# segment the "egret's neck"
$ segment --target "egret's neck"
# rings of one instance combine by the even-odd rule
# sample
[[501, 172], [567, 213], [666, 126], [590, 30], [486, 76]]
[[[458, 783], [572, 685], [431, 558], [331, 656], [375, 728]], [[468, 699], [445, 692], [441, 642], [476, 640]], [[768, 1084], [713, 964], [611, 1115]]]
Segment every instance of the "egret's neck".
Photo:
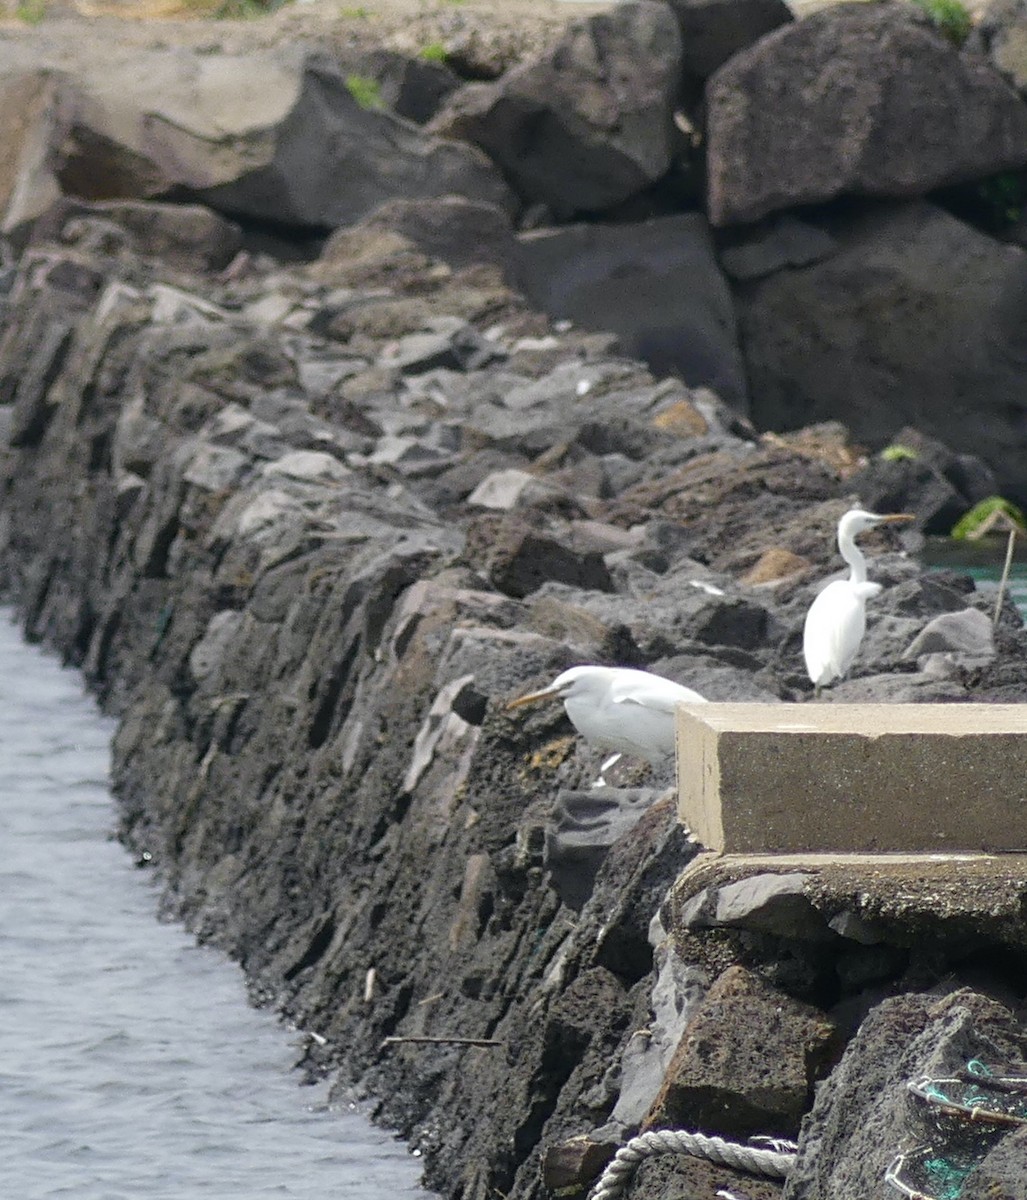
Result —
[[839, 533], [838, 544], [841, 555], [850, 568], [850, 582], [857, 583], [863, 583], [867, 581], [866, 561], [864, 556], [857, 546], [853, 535], [846, 531]]

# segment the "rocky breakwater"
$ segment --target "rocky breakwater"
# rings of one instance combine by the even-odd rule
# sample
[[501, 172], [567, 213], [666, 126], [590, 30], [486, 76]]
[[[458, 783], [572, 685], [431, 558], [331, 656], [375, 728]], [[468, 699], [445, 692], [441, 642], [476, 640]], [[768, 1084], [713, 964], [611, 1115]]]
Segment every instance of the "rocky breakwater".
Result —
[[[425, 1153], [427, 1182], [452, 1197], [541, 1196], [547, 1187], [584, 1186], [618, 1140], [644, 1122], [705, 1124], [711, 1133], [792, 1132], [861, 1013], [891, 993], [1006, 980], [1000, 954], [1022, 950], [1018, 884], [1008, 884], [1009, 917], [984, 915], [980, 894], [963, 915], [900, 903], [871, 942], [818, 916], [818, 900], [780, 899], [764, 880], [751, 902], [656, 915], [693, 852], [662, 789], [670, 777], [626, 761], [600, 797], [588, 788], [599, 762], [556, 709], [521, 719], [504, 702], [574, 662], [599, 660], [653, 666], [714, 698], [773, 701], [809, 696], [798, 646], [803, 613], [828, 562], [838, 513], [880, 482], [836, 427], [756, 439], [718, 400], [609, 352], [607, 337], [552, 328], [505, 285], [495, 268], [449, 269], [376, 220], [337, 234], [318, 263], [288, 269], [246, 255], [210, 273], [236, 231], [201, 208], [128, 204], [80, 207], [7, 272], [0, 384], [6, 435], [2, 537], [4, 583], [32, 635], [60, 648], [121, 718], [114, 765], [125, 842], [162, 876], [169, 911], [240, 960], [259, 996], [309, 1032], [307, 1064], [361, 1090]], [[967, 579], [931, 574], [879, 543], [873, 574], [887, 583], [854, 677], [834, 689], [836, 699], [1022, 699], [1027, 693], [1027, 636], [1010, 609], [993, 637]], [[928, 1023], [939, 1019], [930, 997], [905, 1000]]]
[[798, 21], [782, 0], [647, 0], [583, 7], [511, 3], [499, 14], [477, 0], [454, 6], [372, 0], [368, 5], [326, 13], [313, 3], [265, 22], [182, 22], [132, 28], [78, 19], [3, 29], [0, 39], [0, 229], [20, 244], [57, 199], [199, 201], [244, 224], [247, 234], [307, 247], [386, 204], [461, 197], [432, 228], [420, 229], [432, 256], [490, 261], [549, 315], [617, 334], [621, 349], [691, 386], [708, 386], [760, 429], [779, 431], [837, 418], [873, 450], [883, 448], [905, 424], [979, 456], [993, 474], [978, 484], [1025, 502], [1022, 376], [1027, 113], [1023, 100], [1023, 16], [1015, 6], [995, 3], [976, 25], [955, 5], [835, 4]]
[[[979, 57], [971, 62], [909, 10], [887, 5], [793, 21], [779, 6], [642, 2], [575, 26], [555, 47], [475, 70], [493, 82], [446, 81], [416, 123], [368, 101], [367, 80], [405, 107], [415, 63], [254, 46], [112, 52], [103, 70], [75, 64], [74, 36], [5, 38], [7, 125], [0, 418], [4, 432], [0, 564], [27, 629], [80, 666], [121, 723], [114, 760], [125, 842], [162, 877], [168, 909], [241, 960], [257, 995], [308, 1032], [306, 1065], [364, 1093], [424, 1154], [428, 1183], [460, 1200], [581, 1193], [620, 1140], [641, 1127], [696, 1126], [732, 1137], [803, 1132], [788, 1196], [836, 1200], [876, 1193], [888, 1154], [915, 1137], [904, 1081], [960, 1069], [973, 1056], [1016, 1061], [1023, 1034], [1024, 883], [1012, 876], [875, 877], [697, 867], [666, 792], [670, 775], [624, 760], [597, 795], [598, 753], [580, 744], [559, 708], [512, 715], [505, 701], [583, 660], [652, 667], [717, 700], [809, 700], [800, 647], [802, 619], [822, 576], [835, 569], [834, 526], [848, 505], [916, 509], [920, 528], [940, 526], [1020, 472], [1019, 409], [1006, 368], [953, 375], [952, 356], [987, 365], [1015, 360], [1015, 321], [966, 339], [952, 273], [1013, 315], [1022, 252], [962, 223], [934, 191], [1021, 162], [1021, 101]], [[873, 578], [883, 583], [856, 667], [824, 700], [1023, 701], [1027, 695], [1027, 635], [1008, 603], [994, 631], [969, 579], [918, 568], [912, 542], [869, 540]], [[751, 174], [730, 163], [763, 152], [761, 124], [799, 41], [814, 70], [804, 96], [841, 70], [860, 117], [831, 172], [778, 155]], [[867, 54], [931, 78], [935, 136], [904, 175], [888, 138], [919, 93], [869, 69]], [[687, 1159], [644, 1164], [633, 1194], [674, 1197], [688, 1183], [766, 1197], [777, 1188]], [[846, 421], [906, 448], [888, 461], [865, 455], [838, 424], [759, 434], [753, 425], [802, 424], [841, 380]], [[287, 268], [257, 253], [258, 234], [305, 244], [337, 226], [317, 261]], [[1005, 1141], [976, 1179], [1021, 1196], [1024, 1173]], [[620, 223], [514, 229], [588, 214]], [[974, 400], [971, 441], [949, 387]], [[900, 324], [878, 293], [929, 317]], [[541, 317], [515, 283], [576, 325]], [[832, 319], [881, 338], [839, 338]], [[931, 330], [930, 354], [904, 331]], [[802, 120], [833, 109], [803, 101]]]

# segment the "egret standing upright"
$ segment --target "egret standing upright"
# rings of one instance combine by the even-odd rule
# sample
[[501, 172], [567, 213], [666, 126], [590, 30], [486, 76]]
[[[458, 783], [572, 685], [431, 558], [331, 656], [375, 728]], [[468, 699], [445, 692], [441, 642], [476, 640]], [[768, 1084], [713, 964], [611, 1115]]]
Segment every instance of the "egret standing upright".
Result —
[[846, 674], [866, 632], [865, 601], [879, 593], [882, 585], [867, 581], [866, 560], [854, 541], [857, 534], [879, 525], [913, 520], [915, 515], [906, 513], [879, 515], [858, 508], [845, 513], [839, 521], [837, 538], [839, 551], [850, 568], [849, 579], [832, 581], [816, 596], [807, 613], [804, 626], [803, 649], [807, 670], [817, 695], [823, 687]]
[[574, 727], [590, 744], [615, 751], [602, 765], [599, 778], [593, 786], [605, 786], [605, 774], [623, 754], [638, 755], [657, 765], [675, 752], [675, 710], [679, 703], [705, 703], [705, 698], [681, 684], [649, 672], [636, 669], [586, 665], [574, 667], [560, 674], [548, 687], [513, 700], [507, 707], [512, 709], [534, 702], [552, 699], [561, 700]]

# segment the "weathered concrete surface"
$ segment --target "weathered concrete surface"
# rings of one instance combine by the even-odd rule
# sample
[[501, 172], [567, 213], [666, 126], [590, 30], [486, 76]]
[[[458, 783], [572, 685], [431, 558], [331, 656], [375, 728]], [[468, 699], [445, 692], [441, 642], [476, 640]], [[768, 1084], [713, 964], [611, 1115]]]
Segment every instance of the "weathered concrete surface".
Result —
[[1027, 774], [1027, 733], [1020, 705], [836, 705], [807, 707], [742, 705], [682, 706], [678, 714], [679, 816], [702, 845], [727, 853], [1021, 851], [1027, 848], [1024, 779]]

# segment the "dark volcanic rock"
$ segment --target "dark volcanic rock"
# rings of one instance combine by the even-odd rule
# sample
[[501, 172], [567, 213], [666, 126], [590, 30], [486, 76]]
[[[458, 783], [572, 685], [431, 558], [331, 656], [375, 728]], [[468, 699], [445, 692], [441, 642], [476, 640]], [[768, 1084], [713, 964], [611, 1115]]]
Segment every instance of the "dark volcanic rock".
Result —
[[[875, 448], [888, 444], [904, 424], [927, 430], [954, 447], [971, 447], [995, 472], [1000, 492], [1022, 496], [1024, 452], [1022, 371], [1025, 353], [1022, 320], [1027, 292], [1027, 260], [1021, 250], [1000, 245], [927, 204], [909, 204], [869, 212], [833, 227], [841, 249], [823, 262], [776, 273], [747, 287], [739, 305], [739, 323], [753, 399], [752, 419], [762, 428], [788, 429], [824, 419], [844, 408], [854, 436]], [[821, 347], [816, 356], [809, 353], [811, 343]]]
[[550, 581], [590, 590], [613, 591], [613, 583], [601, 554], [594, 551], [578, 552], [556, 538], [538, 532], [529, 525], [515, 518], [506, 518], [499, 521], [486, 517], [476, 521], [469, 530], [467, 553], [470, 560], [476, 562], [482, 559], [483, 569], [494, 586], [507, 595], [523, 598]]
[[738, 1172], [712, 1163], [703, 1159], [680, 1154], [670, 1154], [643, 1161], [624, 1194], [626, 1200], [679, 1200], [690, 1196], [733, 1197], [737, 1200], [777, 1200], [781, 1193], [778, 1181], [756, 1177], [746, 1172]]
[[1000, 1197], [1004, 1200], [1027, 1200], [1027, 1129], [1021, 1128], [1005, 1136], [999, 1143], [968, 1176], [960, 1200], [996, 1200]]
[[[475, 263], [494, 262], [504, 267], [514, 261], [515, 243], [509, 214], [498, 205], [458, 196], [390, 201], [379, 206], [360, 223], [363, 228], [393, 230], [408, 239], [425, 254], [456, 267], [464, 267]], [[330, 258], [334, 254], [333, 239], [329, 238], [323, 250], [324, 257]]]
[[910, 7], [886, 5], [830, 7], [775, 32], [728, 61], [707, 83], [709, 211], [714, 226], [750, 221], [771, 212], [847, 194], [902, 197], [921, 196], [938, 187], [1027, 165], [1027, 111], [1006, 83], [981, 60], [961, 56], [953, 45]]
[[524, 200], [545, 203], [557, 217], [606, 210], [656, 182], [669, 169], [676, 138], [672, 116], [681, 67], [681, 43], [677, 24], [667, 6], [650, 0], [632, 0], [573, 25], [551, 51], [508, 72], [497, 83], [468, 86], [454, 96], [430, 125], [435, 132], [476, 142], [492, 157]]
[[697, 1128], [709, 1133], [743, 1139], [758, 1132], [789, 1136], [796, 1132], [816, 1078], [825, 1073], [839, 1042], [836, 1028], [822, 1013], [776, 992], [741, 968], [731, 968], [714, 983], [691, 1019], [668, 1068], [663, 1087], [645, 1121], [646, 1128]]
[[736, 340], [734, 311], [728, 289], [716, 263], [707, 222], [699, 214], [682, 214], [629, 225], [581, 225], [519, 236], [514, 281], [534, 303], [555, 318], [568, 318], [590, 329], [614, 331], [625, 354], [644, 359], [657, 375], [674, 373], [691, 386], [706, 385], [742, 412], [747, 408], [744, 372]]
[[905, 1082], [925, 1076], [950, 1077], [972, 1058], [1016, 1060], [1017, 1023], [1003, 1006], [967, 989], [944, 996], [906, 995], [884, 1002], [869, 1015], [830, 1078], [818, 1090], [812, 1111], [803, 1126], [797, 1163], [786, 1183], [784, 1200], [832, 1200], [836, 1197], [879, 1194], [884, 1171], [898, 1151], [925, 1140]]
[[432, 61], [423, 56], [413, 57], [386, 50], [371, 54], [360, 66], [380, 84], [380, 100], [399, 116], [422, 125], [433, 117], [446, 98], [461, 86], [461, 79], [442, 61]]

